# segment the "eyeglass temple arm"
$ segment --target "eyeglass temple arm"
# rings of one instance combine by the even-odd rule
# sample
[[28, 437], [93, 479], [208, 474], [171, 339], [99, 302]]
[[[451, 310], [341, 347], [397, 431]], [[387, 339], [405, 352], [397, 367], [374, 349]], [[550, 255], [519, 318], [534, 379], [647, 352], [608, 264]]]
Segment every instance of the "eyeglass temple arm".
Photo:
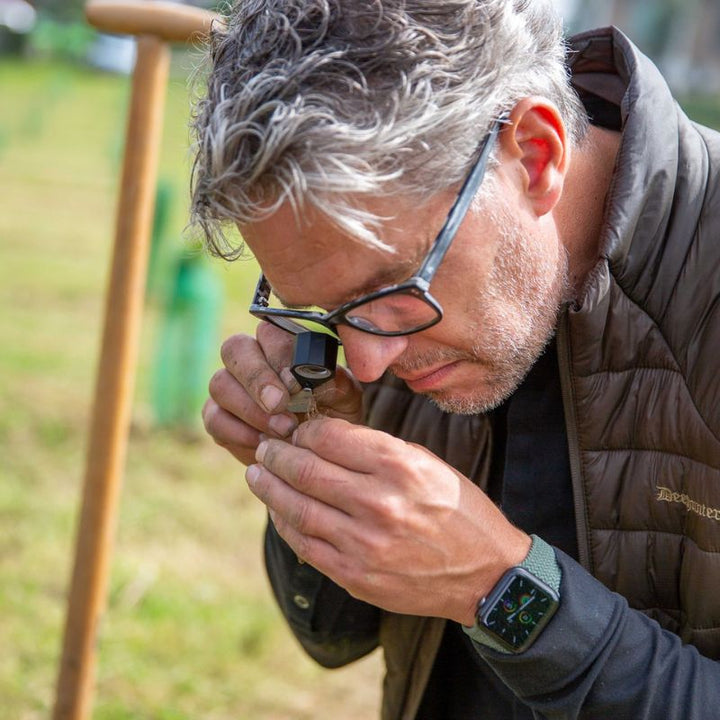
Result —
[[488, 134], [484, 139], [479, 157], [464, 182], [431, 251], [416, 275], [417, 278], [426, 279], [432, 277], [442, 261], [447, 250], [466, 214], [480, 186], [484, 177], [488, 160], [501, 126], [507, 121], [507, 116], [503, 115], [494, 122]]

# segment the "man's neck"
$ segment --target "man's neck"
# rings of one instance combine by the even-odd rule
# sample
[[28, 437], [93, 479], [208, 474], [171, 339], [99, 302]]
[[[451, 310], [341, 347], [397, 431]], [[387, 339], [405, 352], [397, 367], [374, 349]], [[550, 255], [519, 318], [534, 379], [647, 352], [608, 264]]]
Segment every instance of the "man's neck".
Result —
[[620, 133], [593, 126], [589, 127], [587, 134], [580, 146], [574, 149], [569, 170], [565, 179], [563, 195], [555, 210], [557, 227], [561, 228], [562, 240], [569, 253], [570, 280], [576, 294], [579, 294], [589, 274], [597, 263], [600, 253], [600, 234], [603, 223], [607, 196], [611, 182], [621, 138]]

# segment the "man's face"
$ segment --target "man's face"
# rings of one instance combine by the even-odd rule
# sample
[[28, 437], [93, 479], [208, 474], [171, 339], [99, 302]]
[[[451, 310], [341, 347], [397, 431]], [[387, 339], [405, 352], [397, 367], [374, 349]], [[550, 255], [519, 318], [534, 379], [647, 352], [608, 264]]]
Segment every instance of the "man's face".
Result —
[[[429, 288], [445, 310], [441, 323], [417, 334], [399, 337], [377, 337], [346, 326], [338, 326], [349, 368], [361, 382], [377, 380], [386, 370], [405, 380], [412, 390], [429, 397], [446, 412], [475, 413], [491, 409], [512, 393], [544, 348], [554, 329], [558, 311], [567, 291], [567, 259], [550, 218], [536, 219], [516, 203], [498, 180], [496, 191], [470, 209]], [[318, 306], [328, 311], [371, 290], [407, 279], [415, 272], [443, 222], [455, 195], [448, 191], [419, 207], [406, 200], [380, 199], [366, 206], [388, 220], [379, 233], [383, 241], [397, 250], [392, 254], [366, 245], [343, 234], [320, 213], [310, 211], [299, 228], [290, 208], [286, 206], [268, 219], [241, 228], [243, 236], [278, 296], [291, 306]]]

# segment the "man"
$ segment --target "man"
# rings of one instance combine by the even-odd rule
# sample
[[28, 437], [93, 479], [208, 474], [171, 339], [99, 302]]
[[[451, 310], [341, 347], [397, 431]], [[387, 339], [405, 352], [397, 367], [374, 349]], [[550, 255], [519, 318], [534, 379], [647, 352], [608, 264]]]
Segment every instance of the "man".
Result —
[[[254, 338], [236, 335], [223, 345], [224, 368], [214, 376], [203, 418], [209, 433], [246, 465], [248, 486], [269, 509], [265, 556], [274, 593], [297, 638], [325, 666], [342, 665], [382, 645], [386, 660], [383, 718], [713, 718], [720, 699], [720, 461], [720, 181], [720, 136], [687, 121], [657, 71], [620, 32], [608, 29], [576, 37], [568, 57], [550, 2], [387, 0], [365, 3], [342, 0], [239, 2], [226, 29], [214, 35], [207, 97], [198, 108], [193, 210], [215, 251], [229, 257], [238, 251], [223, 236], [223, 222], [236, 223], [264, 272], [256, 300], [269, 306]], [[287, 319], [317, 319], [341, 338], [348, 369], [317, 391], [318, 417], [303, 422], [286, 408], [298, 385], [288, 371], [292, 342]], [[286, 309], [273, 309], [271, 290]]]

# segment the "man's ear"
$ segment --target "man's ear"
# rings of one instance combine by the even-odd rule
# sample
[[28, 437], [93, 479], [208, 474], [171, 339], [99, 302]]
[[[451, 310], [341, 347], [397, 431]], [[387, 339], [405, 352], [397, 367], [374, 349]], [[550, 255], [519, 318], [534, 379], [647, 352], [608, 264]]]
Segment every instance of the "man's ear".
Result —
[[541, 216], [551, 211], [557, 203], [561, 195], [569, 158], [569, 146], [564, 124], [556, 107], [544, 98], [530, 97], [522, 100], [515, 106], [510, 114], [508, 126], [499, 134], [500, 145], [506, 156], [518, 162], [523, 190], [536, 215]]

